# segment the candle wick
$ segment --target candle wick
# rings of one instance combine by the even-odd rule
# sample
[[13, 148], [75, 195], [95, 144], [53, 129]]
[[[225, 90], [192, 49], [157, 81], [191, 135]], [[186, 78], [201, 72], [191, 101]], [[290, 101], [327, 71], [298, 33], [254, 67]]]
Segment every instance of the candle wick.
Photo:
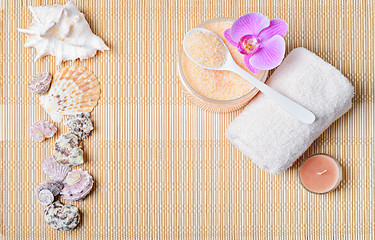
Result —
[[319, 175], [321, 175], [325, 173], [326, 172], [327, 172], [326, 168], [324, 171], [316, 173]]

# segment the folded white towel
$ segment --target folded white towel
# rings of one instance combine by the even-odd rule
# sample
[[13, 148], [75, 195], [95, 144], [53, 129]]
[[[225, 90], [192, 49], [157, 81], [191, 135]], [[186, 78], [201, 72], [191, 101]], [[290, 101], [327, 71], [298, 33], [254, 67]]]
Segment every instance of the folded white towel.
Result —
[[291, 166], [295, 160], [303, 154], [317, 137], [337, 119], [351, 108], [354, 89], [350, 82], [335, 68], [311, 52], [303, 48], [297, 48], [291, 52], [273, 74], [267, 82], [269, 86], [302, 105], [311, 111], [316, 115], [316, 121], [311, 124], [304, 124], [291, 116], [277, 104], [261, 93], [254, 99], [250, 103], [239, 116], [234, 119], [227, 129], [226, 136], [238, 149], [260, 167], [272, 174], [279, 174]]

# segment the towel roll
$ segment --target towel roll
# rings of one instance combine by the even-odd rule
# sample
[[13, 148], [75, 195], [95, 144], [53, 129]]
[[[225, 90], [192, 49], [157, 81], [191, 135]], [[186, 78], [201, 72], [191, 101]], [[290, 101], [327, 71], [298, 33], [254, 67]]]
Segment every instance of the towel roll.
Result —
[[240, 115], [233, 120], [226, 130], [226, 136], [232, 144], [261, 168], [272, 174], [279, 174], [291, 166], [295, 160], [303, 154], [317, 137], [337, 119], [351, 108], [354, 89], [350, 82], [334, 67], [313, 53], [304, 48], [296, 48], [289, 54], [268, 80], [267, 84], [274, 89], [305, 107], [314, 113], [317, 120], [311, 124], [305, 124], [294, 118], [277, 104], [261, 93], [253, 99]]

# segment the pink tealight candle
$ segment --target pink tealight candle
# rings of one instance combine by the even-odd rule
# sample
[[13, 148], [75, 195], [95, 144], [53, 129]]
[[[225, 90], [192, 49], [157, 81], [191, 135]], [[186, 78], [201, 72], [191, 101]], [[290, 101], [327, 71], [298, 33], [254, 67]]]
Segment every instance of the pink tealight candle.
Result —
[[299, 177], [302, 184], [306, 189], [314, 193], [318, 193], [320, 194], [329, 192], [335, 189], [339, 184], [341, 180], [341, 167], [337, 160], [331, 156], [326, 154], [317, 154], [310, 157], [303, 162], [299, 170]]

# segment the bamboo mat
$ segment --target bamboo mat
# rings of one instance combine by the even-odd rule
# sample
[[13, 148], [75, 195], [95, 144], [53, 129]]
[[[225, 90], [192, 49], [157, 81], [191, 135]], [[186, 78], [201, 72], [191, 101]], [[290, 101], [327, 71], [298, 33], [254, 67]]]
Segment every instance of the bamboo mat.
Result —
[[[198, 1], [137, 0], [121, 1], [79, 0], [77, 4], [96, 34], [103, 38], [112, 50], [76, 64], [85, 66], [96, 74], [102, 86], [102, 97], [93, 113], [95, 130], [92, 136], [84, 142], [85, 162], [81, 167], [92, 174], [96, 182], [93, 192], [82, 202], [72, 202], [82, 211], [82, 221], [78, 228], [66, 233], [53, 230], [43, 220], [44, 207], [37, 203], [34, 194], [35, 185], [47, 178], [41, 170], [42, 160], [50, 154], [52, 146], [57, 137], [38, 144], [30, 139], [28, 128], [33, 122], [40, 119], [51, 120], [38, 104], [38, 97], [26, 91], [26, 84], [37, 71], [56, 72], [55, 59], [49, 56], [34, 63], [35, 49], [24, 49], [25, 36], [16, 31], [17, 27], [26, 27], [31, 21], [31, 14], [27, 9], [28, 5], [66, 3], [62, 1], [1, 1], [1, 73], [1, 170], [0, 213], [1, 233], [4, 239], [181, 239], [220, 239], [375, 239], [374, 125], [375, 5], [374, 0], [360, 1], [331, 0], [311, 1], [296, 0], [284, 1]], [[287, 53], [296, 47], [303, 46], [314, 52], [343, 72], [353, 83], [356, 93], [352, 110], [337, 121], [318, 138], [298, 162], [283, 174], [272, 176], [260, 170], [230, 144], [224, 137], [226, 127], [241, 111], [223, 114], [210, 113], [195, 107], [188, 99], [180, 87], [176, 67], [176, 58], [184, 33], [201, 22], [215, 17], [237, 17], [252, 11], [260, 12], [271, 18], [283, 18], [290, 24], [286, 37]], [[303, 189], [298, 180], [297, 168], [304, 157], [317, 152], [328, 153], [337, 158], [343, 167], [343, 182], [336, 191], [325, 195], [313, 195]], [[60, 124], [58, 134], [68, 131]]]

